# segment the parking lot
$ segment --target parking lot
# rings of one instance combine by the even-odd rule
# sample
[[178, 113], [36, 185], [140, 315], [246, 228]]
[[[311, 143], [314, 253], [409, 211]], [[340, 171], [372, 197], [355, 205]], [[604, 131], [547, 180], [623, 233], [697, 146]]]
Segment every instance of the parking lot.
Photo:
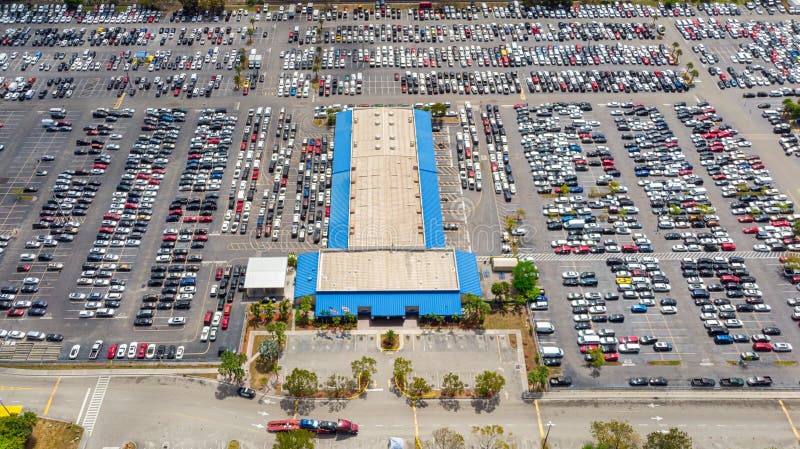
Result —
[[[333, 132], [318, 121], [351, 104], [449, 104], [448, 113], [433, 125], [447, 245], [477, 253], [480, 259], [514, 251], [538, 264], [548, 305], [534, 312], [534, 320], [552, 321], [556, 333], [540, 335], [540, 342], [563, 347], [562, 370], [580, 386], [626, 386], [630, 377], [666, 376], [670, 386], [687, 386], [688, 378], [770, 375], [782, 386], [795, 385], [795, 352], [759, 351], [760, 360], [739, 361], [766, 327], [782, 330], [769, 343], [799, 344], [790, 299], [800, 294], [782, 274], [778, 257], [796, 249], [792, 228], [795, 158], [786, 159], [759, 102], [778, 110], [796, 71], [793, 55], [778, 48], [795, 41], [793, 15], [716, 7], [703, 11], [680, 7], [652, 19], [655, 9], [591, 7], [567, 13], [504, 11], [449, 11], [437, 20], [427, 12], [403, 10], [378, 19], [331, 17], [317, 34], [317, 24], [299, 13], [293, 20], [273, 20], [279, 12], [259, 15], [251, 46], [245, 31], [250, 17], [236, 14], [222, 21], [179, 22], [169, 15], [123, 13], [135, 22], [95, 22], [91, 14], [60, 23], [30, 23], [31, 31], [3, 34], [18, 46], [0, 46], [3, 107], [0, 113], [0, 239], [5, 307], [0, 330], [44, 333], [44, 341], [5, 337], [0, 359], [65, 360], [78, 343], [77, 359], [85, 360], [95, 339], [125, 360], [153, 357], [214, 358], [219, 348], [238, 348], [246, 305], [241, 294], [247, 257], [312, 251], [327, 244]], [[593, 375], [575, 341], [590, 329], [603, 339], [610, 364]], [[634, 352], [619, 352], [620, 337], [651, 336], [671, 345], [671, 351], [656, 351], [655, 340]], [[717, 345], [704, 324], [715, 319], [737, 342]], [[691, 88], [681, 72], [688, 61], [701, 72]], [[521, 222], [505, 237], [506, 217], [522, 212]], [[690, 290], [705, 290], [710, 304], [695, 301]], [[236, 90], [234, 63], [247, 59]], [[315, 57], [320, 57], [319, 84], [313, 82]], [[622, 258], [624, 269], [607, 266], [610, 258]], [[683, 51], [676, 66], [673, 42]], [[51, 108], [66, 110], [52, 119]]]

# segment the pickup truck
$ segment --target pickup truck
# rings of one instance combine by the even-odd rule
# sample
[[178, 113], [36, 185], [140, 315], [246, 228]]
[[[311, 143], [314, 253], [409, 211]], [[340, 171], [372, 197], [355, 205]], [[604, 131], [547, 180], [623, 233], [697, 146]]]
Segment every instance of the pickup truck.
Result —
[[772, 378], [769, 376], [755, 376], [747, 379], [746, 383], [750, 386], [772, 386]]
[[720, 386], [725, 387], [742, 387], [745, 383], [744, 379], [737, 377], [731, 377], [727, 378], [720, 378]]
[[103, 346], [103, 340], [98, 340], [92, 345], [89, 357], [90, 360], [96, 360], [98, 357], [101, 350]]

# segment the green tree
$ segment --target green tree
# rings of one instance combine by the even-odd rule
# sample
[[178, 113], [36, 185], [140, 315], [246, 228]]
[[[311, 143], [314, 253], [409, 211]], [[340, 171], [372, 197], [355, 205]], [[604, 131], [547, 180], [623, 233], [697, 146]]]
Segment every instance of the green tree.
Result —
[[591, 423], [591, 432], [598, 445], [604, 445], [605, 447], [617, 449], [638, 449], [641, 444], [641, 438], [629, 424], [621, 421], [613, 420], [608, 422], [595, 421]]
[[290, 317], [292, 308], [291, 307], [291, 302], [287, 299], [283, 299], [278, 305], [279, 320], [287, 323]]
[[535, 369], [528, 372], [527, 377], [528, 381], [530, 385], [533, 389], [542, 389], [546, 384], [548, 380], [550, 375], [550, 370], [548, 366], [540, 365]]
[[273, 449], [315, 449], [315, 434], [305, 429], [300, 429], [287, 432], [280, 432], [276, 434], [276, 440], [273, 445]]
[[610, 193], [615, 194], [619, 193], [620, 189], [621, 186], [619, 182], [615, 181], [611, 181], [608, 185]]
[[272, 322], [274, 318], [275, 308], [275, 304], [270, 301], [266, 301], [262, 303], [262, 312], [264, 316], [265, 321], [268, 323]]
[[559, 195], [567, 195], [569, 192], [569, 186], [568, 186], [565, 184], [564, 184], [559, 187], [558, 192]]
[[296, 268], [297, 267], [298, 259], [295, 253], [290, 253], [287, 257], [287, 265], [292, 268]]
[[406, 391], [411, 398], [416, 399], [420, 398], [431, 391], [432, 389], [431, 385], [424, 379], [420, 377], [414, 377], [407, 387]]
[[800, 220], [796, 220], [798, 221], [793, 222], [792, 227], [793, 230], [795, 234], [800, 235]]
[[64, 0], [64, 4], [66, 5], [69, 10], [74, 10], [78, 7], [77, 6], [81, 4], [81, 0]]
[[294, 368], [292, 372], [287, 376], [284, 382], [283, 387], [288, 391], [291, 396], [303, 398], [304, 397], [312, 397], [318, 390], [318, 379], [316, 374], [310, 371], [298, 368]]
[[397, 386], [402, 389], [406, 386], [407, 377], [412, 371], [412, 361], [399, 357], [394, 361], [393, 372], [393, 378]]
[[275, 339], [265, 339], [259, 344], [258, 349], [259, 356], [262, 360], [274, 363], [279, 358], [281, 353], [281, 349], [278, 343]]
[[434, 103], [431, 107], [431, 115], [435, 117], [441, 117], [445, 116], [447, 110], [447, 106], [445, 104], [441, 103]]
[[453, 373], [448, 373], [443, 377], [442, 384], [441, 392], [443, 396], [453, 397], [463, 392], [465, 388], [465, 384], [461, 380], [457, 374]]
[[252, 45], [254, 41], [253, 38], [255, 31], [253, 27], [248, 27], [246, 33], [248, 35], [248, 39], [247, 41], [248, 45]]
[[22, 414], [14, 414], [0, 418], [0, 448], [5, 449], [24, 449], [29, 438], [32, 433], [32, 430], [37, 420], [37, 416], [32, 412], [26, 412]]
[[432, 441], [426, 445], [426, 449], [466, 449], [466, 445], [465, 438], [460, 434], [448, 428], [440, 428], [432, 431]]
[[312, 306], [312, 298], [307, 295], [300, 298], [299, 312], [296, 315], [296, 323], [304, 326], [306, 325], [311, 321], [309, 316]]
[[505, 378], [500, 374], [487, 370], [475, 377], [475, 392], [480, 397], [494, 397], [504, 386], [506, 382]]
[[371, 380], [371, 376], [377, 372], [376, 366], [377, 362], [374, 358], [364, 356], [360, 359], [354, 360], [351, 364], [352, 373], [354, 378], [359, 379], [362, 385], [368, 385]]
[[479, 324], [483, 323], [486, 314], [488, 314], [491, 310], [490, 305], [480, 297], [472, 294], [464, 294], [462, 297], [462, 304], [464, 311], [466, 321], [475, 324]]
[[218, 368], [218, 373], [224, 377], [232, 380], [238, 384], [245, 378], [245, 370], [243, 369], [243, 365], [247, 360], [247, 355], [242, 353], [238, 353], [228, 350], [227, 350], [222, 353], [220, 366]]
[[536, 288], [539, 276], [538, 270], [532, 261], [521, 260], [512, 271], [512, 285], [515, 290], [529, 297], [534, 297], [534, 289]]
[[242, 82], [242, 78], [240, 74], [240, 70], [237, 65], [237, 72], [233, 77], [234, 86], [234, 90], [238, 90], [241, 86]]
[[598, 348], [595, 348], [588, 351], [588, 353], [591, 357], [591, 361], [587, 363], [592, 367], [598, 369], [605, 365], [606, 361], [602, 349]]
[[396, 332], [390, 329], [385, 333], [383, 335], [383, 340], [382, 344], [384, 348], [389, 349], [394, 349], [397, 343], [398, 336]]
[[505, 281], [501, 281], [493, 284], [491, 288], [491, 291], [495, 298], [499, 300], [506, 300], [510, 293], [510, 284]]
[[269, 323], [267, 326], [267, 331], [271, 333], [278, 344], [279, 348], [283, 349], [285, 345], [286, 341], [286, 322], [280, 322]]
[[354, 389], [355, 383], [352, 379], [345, 377], [345, 376], [334, 373], [326, 380], [325, 384], [328, 389], [332, 391], [334, 397], [339, 398], [347, 395]]
[[474, 426], [472, 428], [473, 437], [476, 443], [474, 447], [482, 449], [514, 449], [517, 447], [514, 436], [510, 433], [506, 435], [503, 427], [498, 425], [487, 425], [482, 427]]
[[259, 302], [255, 302], [250, 305], [250, 312], [253, 317], [255, 322], [257, 323], [262, 321], [262, 314], [261, 316], [262, 308], [262, 304]]
[[658, 431], [648, 434], [643, 449], [692, 449], [693, 446], [692, 439], [686, 432], [676, 428], [670, 428], [666, 433]]

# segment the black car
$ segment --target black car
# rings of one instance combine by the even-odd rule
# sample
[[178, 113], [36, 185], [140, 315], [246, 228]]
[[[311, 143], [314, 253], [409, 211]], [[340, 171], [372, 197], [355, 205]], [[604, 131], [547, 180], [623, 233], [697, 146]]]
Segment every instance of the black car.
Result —
[[557, 377], [553, 377], [549, 379], [550, 386], [557, 387], [567, 387], [572, 385], [572, 378], [568, 376], [559, 376]]
[[28, 310], [28, 315], [31, 316], [44, 316], [46, 313], [46, 309], [41, 307], [33, 307], [29, 309]]
[[703, 378], [697, 377], [699, 378], [692, 378], [690, 381], [690, 385], [693, 387], [701, 387], [710, 388], [715, 386], [716, 384], [715, 380], [708, 378]]
[[255, 398], [256, 394], [256, 392], [254, 389], [245, 387], [241, 387], [237, 390], [237, 394], [241, 397], [251, 399]]
[[652, 345], [656, 343], [658, 341], [658, 337], [646, 335], [640, 338], [639, 341], [641, 345]]
[[59, 342], [63, 341], [63, 336], [64, 335], [51, 333], [46, 335], [46, 341], [51, 342]]
[[650, 377], [648, 382], [650, 386], [668, 386], [668, 380], [665, 378], [660, 376], [658, 377]]
[[673, 298], [671, 298], [667, 297], [669, 298], [664, 298], [660, 300], [660, 305], [665, 306], [677, 306], [677, 301]]
[[768, 327], [766, 327], [762, 328], [762, 333], [766, 335], [774, 336], [778, 336], [782, 333], [780, 329], [780, 328], [772, 326]]
[[632, 386], [647, 386], [649, 381], [650, 380], [646, 377], [633, 377], [628, 380], [629, 385]]
[[561, 366], [561, 359], [559, 358], [543, 358], [542, 361], [543, 365], [550, 367], [557, 367]]
[[136, 318], [134, 321], [134, 326], [150, 326], [153, 324], [153, 320], [149, 318]]
[[625, 316], [621, 314], [612, 314], [608, 316], [608, 321], [614, 323], [620, 323], [624, 322]]
[[158, 358], [160, 359], [164, 357], [166, 350], [166, 346], [162, 344], [160, 345], [158, 345], [156, 352], [156, 358]]
[[176, 354], [176, 347], [175, 345], [170, 345], [167, 349], [167, 351], [166, 355], [167, 359], [174, 359]]

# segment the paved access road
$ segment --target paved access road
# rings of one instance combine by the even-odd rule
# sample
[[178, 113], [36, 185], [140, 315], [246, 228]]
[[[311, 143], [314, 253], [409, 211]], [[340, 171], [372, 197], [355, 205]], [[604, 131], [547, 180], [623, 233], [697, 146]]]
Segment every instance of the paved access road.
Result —
[[[269, 447], [274, 439], [262, 429], [266, 421], [293, 416], [293, 403], [275, 398], [260, 397], [253, 401], [237, 398], [233, 388], [208, 380], [170, 375], [145, 377], [131, 372], [124, 375], [98, 376], [88, 371], [62, 377], [4, 374], [0, 391], [5, 405], [22, 405], [48, 417], [76, 421], [93, 431], [87, 437], [86, 449], [118, 447], [130, 438], [145, 448], [181, 447], [219, 448], [229, 439], [238, 438], [245, 448]], [[743, 448], [790, 447], [797, 443], [795, 423], [800, 421], [800, 394], [783, 392], [711, 393], [662, 392], [656, 397], [643, 392], [604, 391], [600, 392], [558, 391], [531, 404], [515, 398], [502, 399], [490, 412], [467, 401], [451, 408], [431, 401], [416, 410], [420, 435], [424, 440], [434, 429], [445, 426], [466, 434], [472, 426], [497, 423], [518, 437], [521, 449], [535, 449], [549, 424], [553, 425], [548, 441], [555, 448], [575, 448], [589, 439], [588, 425], [593, 420], [618, 419], [630, 422], [642, 434], [675, 426], [693, 436], [696, 446], [706, 448]], [[362, 426], [360, 435], [350, 439], [321, 439], [318, 448], [382, 448], [389, 435], [414, 440], [414, 418], [411, 408], [393, 393], [377, 388], [363, 398], [344, 403], [319, 403], [299, 409], [298, 416], [312, 416], [323, 419], [340, 417], [351, 418]]]

